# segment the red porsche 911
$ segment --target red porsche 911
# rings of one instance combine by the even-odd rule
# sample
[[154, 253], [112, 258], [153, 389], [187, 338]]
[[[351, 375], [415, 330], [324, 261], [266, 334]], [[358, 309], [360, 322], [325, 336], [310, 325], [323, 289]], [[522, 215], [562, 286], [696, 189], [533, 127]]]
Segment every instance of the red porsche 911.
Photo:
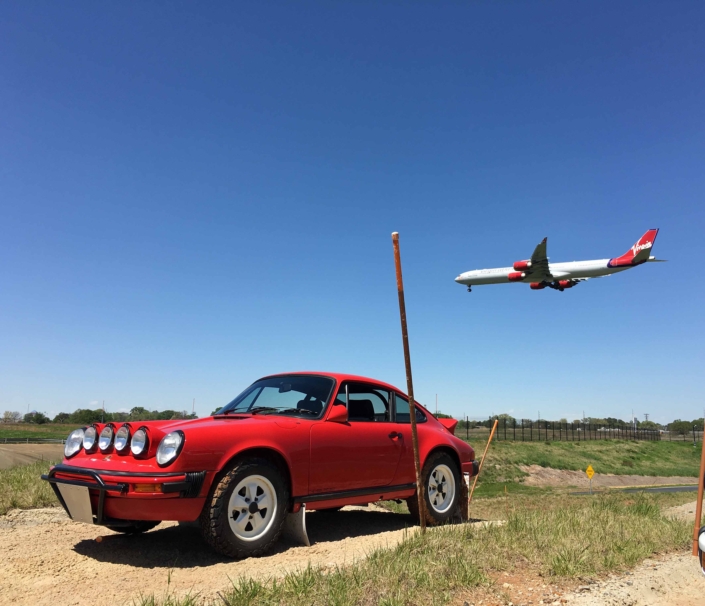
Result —
[[[205, 540], [220, 553], [237, 558], [261, 555], [276, 543], [288, 519], [311, 510], [336, 510], [344, 506], [386, 499], [406, 499], [412, 516], [419, 522], [408, 398], [395, 387], [372, 379], [337, 373], [302, 372], [269, 376], [257, 381], [212, 416], [203, 419], [97, 424], [72, 431], [65, 444], [65, 459], [42, 478], [49, 481], [71, 519], [127, 533], [145, 532], [165, 520], [189, 522], [199, 521]], [[452, 434], [458, 421], [436, 418], [416, 402], [416, 417], [427, 523], [433, 525], [449, 521], [459, 510], [464, 475], [477, 474], [474, 450]]]

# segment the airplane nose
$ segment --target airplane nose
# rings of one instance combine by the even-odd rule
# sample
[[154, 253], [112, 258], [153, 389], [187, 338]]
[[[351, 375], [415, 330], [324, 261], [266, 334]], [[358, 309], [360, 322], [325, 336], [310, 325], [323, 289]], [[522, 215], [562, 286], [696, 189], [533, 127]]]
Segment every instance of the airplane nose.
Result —
[[462, 279], [462, 275], [460, 275], [454, 279], [458, 283], [460, 283]]

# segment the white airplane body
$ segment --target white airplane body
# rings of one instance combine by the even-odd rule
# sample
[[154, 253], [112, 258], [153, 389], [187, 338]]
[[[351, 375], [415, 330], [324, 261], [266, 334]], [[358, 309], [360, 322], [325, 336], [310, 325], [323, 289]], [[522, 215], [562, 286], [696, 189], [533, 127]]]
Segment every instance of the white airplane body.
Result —
[[659, 229], [650, 229], [626, 253], [619, 257], [608, 259], [555, 263], [550, 263], [546, 254], [547, 237], [536, 248], [530, 259], [515, 262], [512, 267], [473, 270], [460, 274], [454, 281], [468, 286], [468, 291], [475, 285], [499, 284], [516, 282], [521, 283], [528, 283], [533, 290], [543, 289], [547, 287], [561, 291], [574, 286], [584, 280], [602, 277], [624, 271], [647, 262], [656, 262], [661, 261], [649, 255]]

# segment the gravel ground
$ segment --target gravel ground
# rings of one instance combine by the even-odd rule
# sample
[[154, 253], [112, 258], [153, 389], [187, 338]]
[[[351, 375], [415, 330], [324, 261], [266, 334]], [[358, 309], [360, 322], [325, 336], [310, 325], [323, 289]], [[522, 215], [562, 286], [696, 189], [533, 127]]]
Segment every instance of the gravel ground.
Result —
[[581, 587], [577, 592], [565, 596], [568, 603], [575, 606], [703, 606], [705, 602], [705, 577], [699, 570], [697, 559], [689, 554], [679, 554], [657, 559], [646, 560], [633, 571], [622, 576], [610, 578], [601, 582]]
[[[0, 568], [0, 604], [72, 605], [130, 604], [138, 594], [164, 596], [170, 575], [170, 591], [213, 596], [229, 584], [228, 577], [235, 579], [240, 576], [260, 578], [283, 575], [288, 571], [306, 567], [309, 562], [314, 566], [332, 567], [347, 564], [360, 559], [376, 548], [396, 545], [410, 529], [410, 516], [391, 513], [372, 504], [369, 508], [349, 507], [337, 513], [308, 513], [307, 524], [312, 545], [309, 549], [282, 542], [273, 554], [262, 558], [234, 561], [219, 557], [202, 542], [198, 529], [173, 523], [164, 523], [144, 535], [126, 537], [103, 528], [72, 522], [61, 509], [15, 510], [0, 518], [0, 542], [3, 546], [3, 559]], [[101, 534], [104, 538], [100, 543], [95, 540]]]

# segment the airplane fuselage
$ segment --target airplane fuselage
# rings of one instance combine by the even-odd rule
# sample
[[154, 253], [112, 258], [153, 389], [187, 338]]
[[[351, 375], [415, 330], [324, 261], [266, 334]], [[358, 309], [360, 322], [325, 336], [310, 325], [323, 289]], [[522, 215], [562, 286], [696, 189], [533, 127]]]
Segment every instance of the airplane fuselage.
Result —
[[[604, 276], [620, 272], [628, 269], [633, 266], [619, 267], [609, 267], [610, 259], [554, 263], [549, 263], [549, 270], [554, 280], [567, 280], [583, 278], [592, 278]], [[496, 268], [473, 270], [460, 274], [454, 281], [468, 286], [509, 283], [509, 275], [518, 273], [513, 267]], [[510, 281], [522, 283], [530, 283], [536, 280], [528, 275], [524, 278]]]

